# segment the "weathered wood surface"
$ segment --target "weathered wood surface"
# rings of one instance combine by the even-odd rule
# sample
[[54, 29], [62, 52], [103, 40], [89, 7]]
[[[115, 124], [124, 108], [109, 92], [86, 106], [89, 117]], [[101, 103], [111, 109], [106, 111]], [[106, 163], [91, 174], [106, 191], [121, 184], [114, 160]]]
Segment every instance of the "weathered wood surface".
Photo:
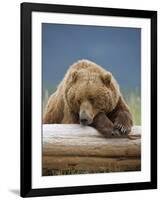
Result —
[[[98, 132], [98, 131], [91, 127], [86, 127], [79, 125], [73, 124], [69, 125], [52, 124], [54, 125], [43, 125], [43, 166], [44, 176], [46, 170], [68, 170], [68, 169], [92, 172], [107, 171], [127, 171], [140, 170], [141, 166], [141, 160], [140, 162], [141, 152], [141, 139], [131, 140], [127, 138], [106, 138]], [[135, 126], [132, 130], [132, 135], [141, 135], [141, 126]]]

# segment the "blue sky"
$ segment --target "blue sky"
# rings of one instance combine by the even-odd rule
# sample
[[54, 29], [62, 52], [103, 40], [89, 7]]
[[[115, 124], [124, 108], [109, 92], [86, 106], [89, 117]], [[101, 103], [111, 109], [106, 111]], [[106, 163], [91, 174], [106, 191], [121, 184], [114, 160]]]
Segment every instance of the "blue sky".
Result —
[[51, 88], [58, 84], [63, 78], [69, 66], [74, 62], [80, 59], [88, 59], [93, 61], [102, 66], [113, 74], [119, 83], [121, 88], [126, 89], [136, 88], [140, 89], [140, 85], [141, 55], [141, 29], [137, 28], [108, 27], [96, 26], [73, 25], [57, 24], [51, 24], [43, 23], [42, 26], [42, 59], [43, 81], [43, 87], [47, 88]]

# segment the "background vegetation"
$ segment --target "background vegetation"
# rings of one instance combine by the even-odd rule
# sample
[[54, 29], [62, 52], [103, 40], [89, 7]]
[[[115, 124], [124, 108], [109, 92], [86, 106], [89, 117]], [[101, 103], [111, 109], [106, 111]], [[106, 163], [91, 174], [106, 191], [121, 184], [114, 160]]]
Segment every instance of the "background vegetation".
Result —
[[[129, 106], [132, 113], [134, 117], [134, 121], [135, 125], [141, 125], [141, 98], [139, 89], [135, 88], [136, 89], [127, 89], [121, 90], [126, 101]], [[46, 89], [45, 87], [43, 90], [43, 112], [44, 110], [44, 109], [49, 97], [56, 89], [56, 87], [52, 88], [54, 89], [50, 88]]]

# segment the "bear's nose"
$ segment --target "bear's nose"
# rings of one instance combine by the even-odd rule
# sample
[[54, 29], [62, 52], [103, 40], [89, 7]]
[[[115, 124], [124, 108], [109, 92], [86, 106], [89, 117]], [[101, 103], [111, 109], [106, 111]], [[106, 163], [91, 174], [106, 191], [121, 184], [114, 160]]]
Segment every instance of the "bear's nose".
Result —
[[81, 124], [86, 125], [88, 124], [88, 120], [84, 118], [85, 119], [80, 119]]

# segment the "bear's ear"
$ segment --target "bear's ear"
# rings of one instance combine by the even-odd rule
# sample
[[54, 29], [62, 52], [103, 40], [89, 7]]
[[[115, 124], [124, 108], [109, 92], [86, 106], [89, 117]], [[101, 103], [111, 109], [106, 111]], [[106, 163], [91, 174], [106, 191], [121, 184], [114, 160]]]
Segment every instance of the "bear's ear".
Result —
[[75, 70], [71, 72], [70, 79], [71, 84], [72, 83], [76, 82], [78, 72]]
[[111, 83], [112, 75], [110, 72], [106, 72], [102, 77], [102, 80], [105, 85], [109, 85]]

